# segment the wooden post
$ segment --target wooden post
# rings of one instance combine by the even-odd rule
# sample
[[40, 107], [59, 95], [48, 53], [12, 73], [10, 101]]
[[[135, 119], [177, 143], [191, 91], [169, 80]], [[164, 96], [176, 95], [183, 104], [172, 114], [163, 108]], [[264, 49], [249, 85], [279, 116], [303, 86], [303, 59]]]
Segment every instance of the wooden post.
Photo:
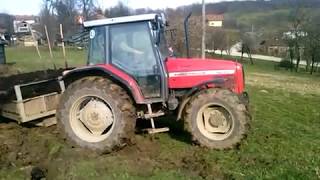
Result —
[[205, 55], [206, 43], [206, 15], [205, 11], [206, 12], [205, 8], [206, 4], [205, 6], [205, 0], [202, 0], [202, 59], [205, 59]]
[[61, 41], [62, 45], [63, 53], [65, 63], [65, 67], [67, 70], [68, 66], [67, 59], [66, 58], [66, 54], [64, 42], [63, 29], [62, 24], [60, 24], [60, 32], [62, 43]]
[[42, 59], [42, 57], [40, 53], [39, 46], [38, 48], [38, 43], [35, 38], [31, 25], [29, 25], [29, 28], [31, 32], [31, 35], [35, 44], [34, 44], [36, 48], [39, 58]]
[[47, 39], [47, 41], [49, 49], [51, 60], [51, 61], [53, 65], [55, 70], [56, 70], [56, 66], [54, 62], [53, 61], [53, 56], [52, 52], [50, 39], [48, 34], [47, 27], [46, 25], [44, 26]]
[[[31, 31], [31, 35], [33, 40], [35, 44], [34, 44], [36, 48], [38, 55], [40, 59], [41, 60], [42, 58], [38, 45], [38, 42], [37, 42], [32, 29], [31, 25], [29, 23], [29, 30]], [[47, 76], [47, 74], [46, 65], [41, 61], [42, 66], [43, 66], [43, 70], [46, 76]]]

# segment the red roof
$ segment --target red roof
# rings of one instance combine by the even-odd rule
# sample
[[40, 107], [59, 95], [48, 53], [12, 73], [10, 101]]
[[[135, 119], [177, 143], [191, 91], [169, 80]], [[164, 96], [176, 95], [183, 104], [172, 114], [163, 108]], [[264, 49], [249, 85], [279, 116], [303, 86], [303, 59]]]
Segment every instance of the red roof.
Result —
[[15, 18], [15, 20], [20, 21], [35, 20], [36, 18], [36, 16], [28, 15], [16, 15]]
[[218, 14], [209, 14], [211, 15], [207, 15], [206, 17], [208, 21], [223, 21], [224, 19], [224, 15]]

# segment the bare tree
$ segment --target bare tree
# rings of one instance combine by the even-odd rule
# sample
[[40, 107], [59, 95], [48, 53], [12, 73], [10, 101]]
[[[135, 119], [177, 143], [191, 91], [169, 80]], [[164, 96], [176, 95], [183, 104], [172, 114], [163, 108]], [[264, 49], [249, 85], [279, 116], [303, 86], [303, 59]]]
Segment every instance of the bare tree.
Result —
[[256, 33], [252, 32], [246, 32], [248, 33], [243, 33], [241, 37], [242, 44], [241, 45], [241, 59], [243, 59], [244, 52], [245, 53], [247, 53], [250, 60], [251, 64], [255, 64], [253, 62], [252, 56], [252, 52], [256, 50], [257, 49], [259, 45], [258, 41], [258, 35]]
[[297, 7], [292, 11], [290, 17], [289, 15], [289, 20], [291, 31], [290, 30], [291, 34], [291, 42], [289, 42], [293, 44], [294, 53], [296, 58], [296, 68], [295, 66], [296, 72], [298, 72], [301, 59], [301, 47], [302, 39], [304, 36], [304, 34], [302, 30], [302, 26], [304, 22], [305, 20], [306, 22], [306, 15], [303, 9], [297, 3]]
[[[55, 35], [57, 31], [57, 20], [54, 14], [54, 7], [53, 5], [54, 1], [52, 0], [43, 0], [43, 6], [41, 10], [39, 15], [40, 17], [40, 25], [42, 34], [45, 34], [44, 30], [45, 29], [41, 27], [47, 26], [48, 34], [50, 40], [54, 40], [55, 39]], [[53, 41], [51, 41], [51, 46], [53, 46]]]
[[220, 50], [220, 55], [222, 56], [223, 51], [227, 51], [228, 48], [227, 35], [226, 31], [223, 29], [208, 29], [207, 36], [207, 47], [209, 47], [213, 50]]
[[77, 0], [77, 3], [79, 7], [82, 11], [82, 14], [85, 20], [88, 20], [94, 13], [97, 7], [97, 2], [94, 0]]
[[115, 7], [111, 7], [111, 8], [105, 10], [105, 16], [110, 18], [112, 17], [116, 17], [127, 16], [131, 14], [130, 12], [132, 11], [131, 9], [121, 2], [119, 2]]
[[287, 42], [289, 55], [290, 61], [290, 70], [293, 71], [293, 66], [294, 68], [293, 64], [294, 64], [293, 62], [295, 57], [294, 40], [292, 40], [292, 38], [285, 37], [284, 39], [285, 41], [286, 44]]
[[309, 71], [310, 65], [311, 65], [310, 73], [313, 74], [313, 71], [314, 73], [316, 63], [319, 62], [320, 58], [320, 50], [319, 52], [320, 46], [320, 33], [319, 31], [320, 27], [320, 23], [318, 22], [319, 16], [315, 16], [311, 18], [310, 17], [309, 21], [305, 21], [303, 28], [304, 32], [306, 32], [306, 36], [304, 39], [305, 52], [306, 54], [307, 59], [311, 59], [310, 60], [306, 68], [306, 71]]
[[54, 5], [55, 11], [55, 16], [56, 14], [58, 24], [62, 24], [64, 28], [65, 32], [64, 32], [67, 36], [72, 34], [75, 33], [76, 29], [76, 23], [75, 21], [78, 14], [75, 3], [76, 3], [76, 0], [58, 0], [60, 1], [56, 1]]

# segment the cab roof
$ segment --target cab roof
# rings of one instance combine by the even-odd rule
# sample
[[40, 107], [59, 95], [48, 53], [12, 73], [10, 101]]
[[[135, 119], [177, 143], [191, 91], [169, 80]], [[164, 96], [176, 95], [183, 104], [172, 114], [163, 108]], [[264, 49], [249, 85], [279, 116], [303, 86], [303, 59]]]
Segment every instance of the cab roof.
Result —
[[90, 27], [101, 26], [115, 24], [127, 23], [143, 21], [156, 20], [156, 19], [158, 15], [156, 14], [144, 14], [142, 15], [128, 16], [113, 18], [109, 18], [96, 20], [88, 21], [84, 22], [84, 27]]

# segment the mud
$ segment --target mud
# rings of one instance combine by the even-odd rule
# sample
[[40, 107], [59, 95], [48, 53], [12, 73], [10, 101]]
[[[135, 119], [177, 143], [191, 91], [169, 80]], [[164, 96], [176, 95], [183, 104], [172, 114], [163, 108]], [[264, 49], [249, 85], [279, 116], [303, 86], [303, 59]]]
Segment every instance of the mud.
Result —
[[[30, 83], [45, 80], [54, 79], [62, 75], [63, 70], [65, 69], [60, 69], [56, 70], [51, 70], [39, 71], [27, 73], [23, 73], [6, 76], [0, 76], [0, 102], [4, 103], [4, 102], [15, 99], [14, 90], [14, 86], [20, 84]], [[23, 97], [26, 98], [32, 97], [36, 95], [37, 94], [45, 94], [49, 91], [57, 89], [57, 85], [53, 83], [48, 83], [50, 84], [28, 87], [24, 88], [23, 91], [24, 92]]]
[[55, 78], [62, 75], [62, 72], [65, 70], [63, 69], [60, 69], [56, 70], [49, 70], [32, 72], [28, 73], [24, 73], [16, 74], [8, 76], [2, 77], [0, 75], [0, 90], [7, 90], [13, 87], [14, 85], [28, 83], [44, 80]]
[[56, 126], [45, 128], [22, 126], [10, 121], [4, 121], [0, 117], [0, 171], [15, 170], [23, 173], [25, 178], [30, 178], [32, 173], [39, 171], [45, 174], [47, 179], [72, 178], [70, 173], [78, 162], [89, 162], [88, 169], [92, 164], [95, 173], [102, 174], [112, 173], [121, 167], [125, 167], [126, 173], [135, 176], [146, 178], [152, 176], [155, 171], [160, 170], [166, 171], [171, 170], [179, 170], [189, 177], [194, 177], [206, 179], [211, 179], [216, 178], [225, 179], [230, 177], [223, 173], [220, 167], [216, 166], [205, 157], [206, 150], [196, 147], [190, 146], [194, 150], [179, 152], [173, 150], [169, 154], [162, 151], [161, 144], [156, 136], [137, 134], [134, 143], [117, 152], [109, 154], [101, 155], [85, 150], [68, 145], [60, 136]]

